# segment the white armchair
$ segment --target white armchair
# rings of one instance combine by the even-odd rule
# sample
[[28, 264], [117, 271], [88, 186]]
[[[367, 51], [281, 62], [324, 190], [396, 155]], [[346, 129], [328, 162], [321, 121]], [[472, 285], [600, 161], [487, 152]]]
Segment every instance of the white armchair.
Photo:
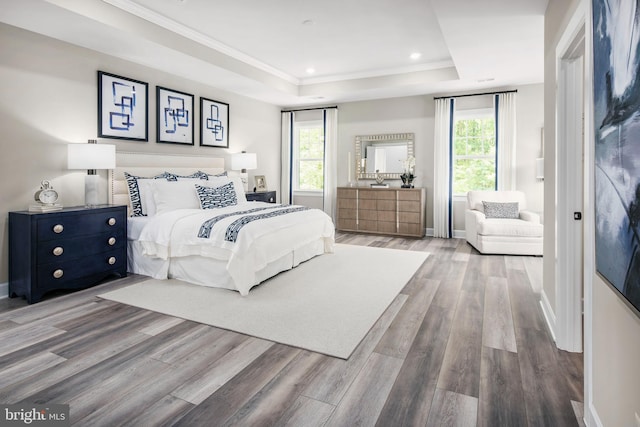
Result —
[[[465, 230], [467, 242], [483, 254], [543, 255], [543, 226], [537, 213], [526, 210], [526, 198], [523, 192], [517, 191], [469, 191], [467, 195], [467, 203], [465, 217]], [[489, 209], [485, 215], [485, 205]]]

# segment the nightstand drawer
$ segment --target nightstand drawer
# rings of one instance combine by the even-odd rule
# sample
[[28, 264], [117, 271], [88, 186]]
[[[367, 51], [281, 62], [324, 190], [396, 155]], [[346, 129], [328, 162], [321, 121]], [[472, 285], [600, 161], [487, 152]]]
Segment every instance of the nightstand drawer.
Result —
[[247, 201], [258, 201], [270, 203], [276, 203], [276, 191], [268, 191], [264, 192], [247, 192], [246, 197]]
[[41, 218], [37, 222], [37, 241], [42, 241], [87, 235], [109, 232], [109, 231], [120, 228], [126, 220], [125, 215], [120, 211], [111, 211], [101, 212], [95, 212], [72, 215], [62, 215], [50, 214], [50, 217]]
[[102, 253], [63, 262], [57, 262], [41, 265], [37, 267], [37, 278], [38, 288], [43, 289], [53, 289], [61, 287], [76, 279], [81, 279], [93, 274], [103, 274], [106, 276], [111, 273], [121, 271], [126, 268], [126, 256], [120, 249], [108, 252]]
[[38, 265], [56, 262], [62, 262], [91, 255], [109, 251], [115, 249], [120, 249], [126, 244], [126, 240], [123, 228], [118, 228], [112, 232], [91, 236], [91, 238], [82, 237], [54, 240], [48, 240], [40, 243], [37, 247], [37, 257], [36, 262]]

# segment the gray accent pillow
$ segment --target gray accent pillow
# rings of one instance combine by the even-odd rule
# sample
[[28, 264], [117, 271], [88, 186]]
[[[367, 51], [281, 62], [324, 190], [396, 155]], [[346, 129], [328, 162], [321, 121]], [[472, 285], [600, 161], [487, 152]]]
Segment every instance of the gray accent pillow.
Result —
[[492, 202], [482, 201], [486, 218], [504, 218], [519, 219], [519, 202]]

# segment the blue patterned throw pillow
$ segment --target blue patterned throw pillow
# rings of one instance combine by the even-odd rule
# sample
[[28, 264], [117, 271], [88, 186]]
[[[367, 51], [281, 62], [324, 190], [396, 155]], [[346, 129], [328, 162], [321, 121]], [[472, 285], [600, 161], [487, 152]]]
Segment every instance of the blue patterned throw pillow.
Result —
[[483, 205], [484, 211], [486, 218], [502, 218], [519, 219], [519, 206], [518, 202], [492, 202], [482, 201]]
[[236, 205], [237, 203], [237, 198], [233, 182], [229, 182], [229, 183], [219, 187], [206, 187], [195, 184], [202, 209], [210, 209], [219, 208]]

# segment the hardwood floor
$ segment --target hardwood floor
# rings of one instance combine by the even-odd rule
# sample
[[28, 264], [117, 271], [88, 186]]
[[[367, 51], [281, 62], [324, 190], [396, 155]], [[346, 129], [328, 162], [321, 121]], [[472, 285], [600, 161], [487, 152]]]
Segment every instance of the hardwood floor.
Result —
[[24, 300], [0, 299], [0, 403], [69, 403], [73, 425], [194, 426], [576, 426], [582, 410], [582, 355], [557, 350], [546, 328], [534, 290], [541, 287], [542, 258], [480, 255], [463, 240], [409, 239], [338, 233], [336, 242], [430, 252], [431, 254], [347, 361], [97, 298], [98, 294], [146, 279], [135, 275], [82, 291], [55, 295], [29, 307]]

